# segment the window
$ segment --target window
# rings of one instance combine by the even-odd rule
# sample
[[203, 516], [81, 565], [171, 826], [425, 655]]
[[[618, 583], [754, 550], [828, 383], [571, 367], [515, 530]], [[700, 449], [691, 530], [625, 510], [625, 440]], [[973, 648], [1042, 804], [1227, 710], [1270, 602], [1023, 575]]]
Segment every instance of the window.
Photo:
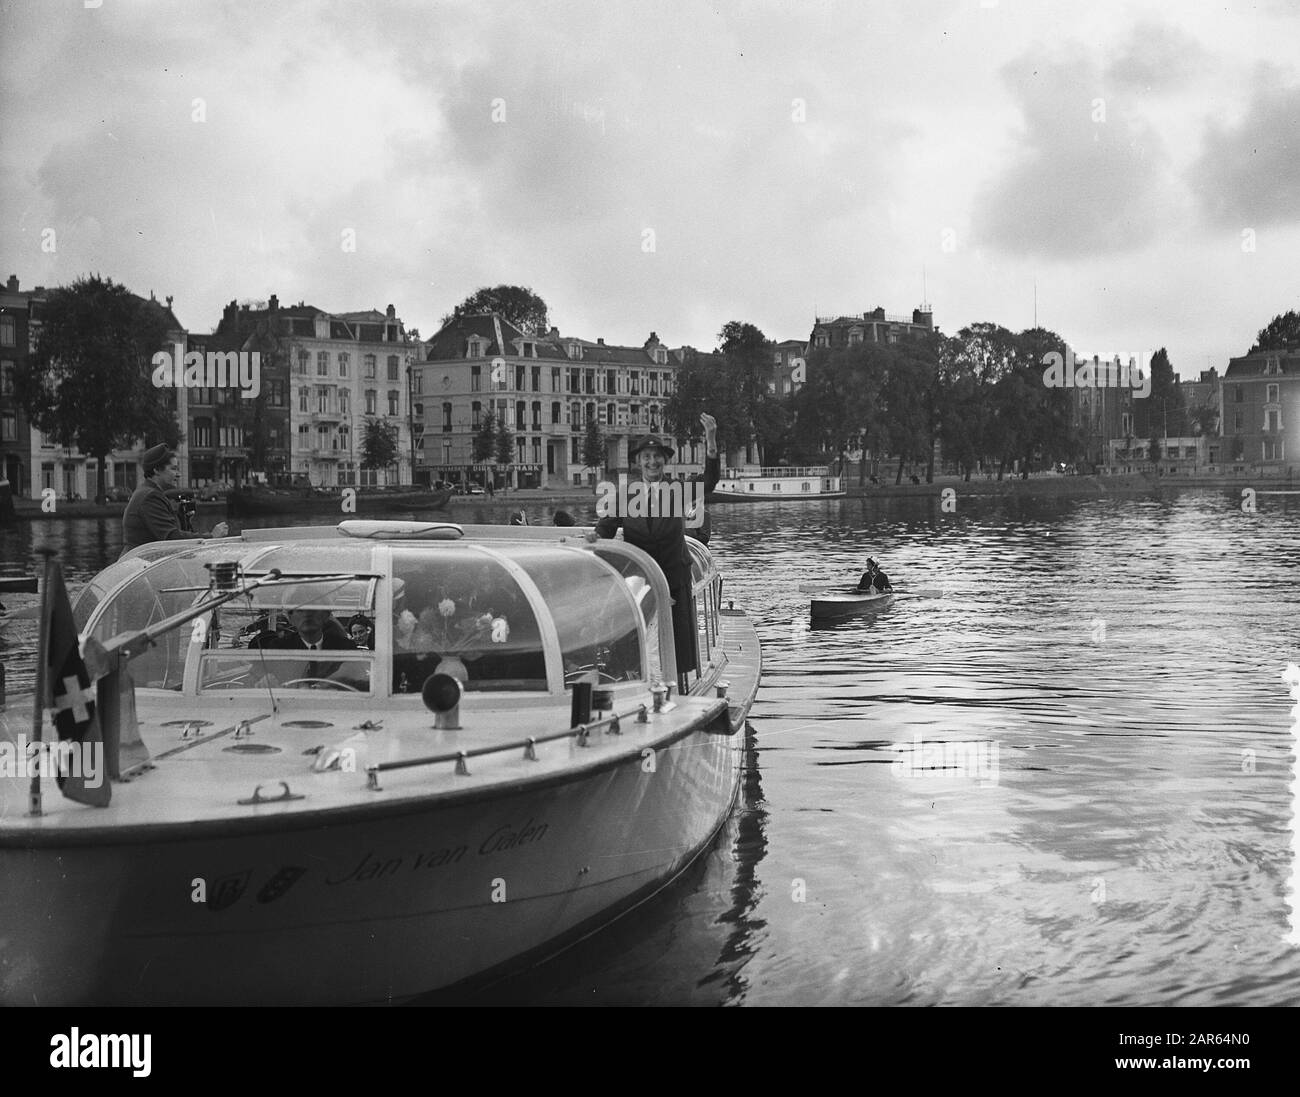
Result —
[[452, 424], [452, 412], [453, 406], [451, 402], [444, 402], [442, 405], [442, 431], [449, 432], [453, 429]]
[[654, 396], [658, 396], [658, 390], [659, 374], [656, 372], [650, 372], [647, 377], [648, 389], [648, 395]]
[[827, 346], [827, 337], [824, 333], [820, 333], [815, 336], [815, 345], [823, 348]]
[[0, 316], [0, 345], [12, 347], [16, 345], [16, 323], [15, 319], [12, 315], [4, 314]]
[[364, 379], [374, 379], [376, 376], [376, 355], [372, 354], [366, 354], [363, 359], [364, 365]]
[[309, 367], [309, 352], [304, 349], [299, 349], [297, 353], [296, 372], [303, 374], [307, 374]]
[[533, 366], [531, 369], [531, 391], [536, 392], [541, 392], [541, 366]]
[[1234, 430], [1240, 432], [1243, 427], [1243, 413], [1239, 411], [1233, 413], [1233, 422]]
[[0, 396], [14, 396], [14, 381], [15, 363], [11, 361], [6, 361], [0, 364]]
[[551, 424], [556, 425], [561, 423], [561, 402], [551, 402]]
[[515, 405], [515, 428], [517, 431], [525, 429], [526, 405], [523, 401], [517, 401]]
[[479, 401], [473, 401], [471, 407], [472, 416], [471, 421], [471, 429], [476, 431], [481, 428], [481, 420], [482, 406]]
[[531, 429], [537, 431], [541, 429], [541, 412], [542, 404], [538, 400], [531, 403]]
[[521, 391], [525, 388], [525, 379], [527, 367], [518, 364], [515, 368], [515, 389]]
[[580, 343], [571, 343], [566, 345], [566, 350], [570, 359], [581, 359], [583, 349]]
[[390, 381], [395, 381], [399, 379], [399, 358], [395, 355], [389, 355], [387, 358], [387, 379]]
[[482, 368], [476, 365], [471, 367], [471, 391], [475, 392], [482, 391]]
[[1277, 409], [1270, 409], [1265, 412], [1264, 429], [1267, 432], [1276, 432], [1281, 430], [1281, 412]]
[[339, 400], [339, 411], [341, 415], [346, 416], [350, 415], [350, 392], [346, 389], [340, 389], [338, 394]]
[[616, 405], [612, 402], [606, 404], [606, 425], [611, 427], [616, 425]]
[[593, 369], [588, 369], [583, 372], [585, 373], [584, 380], [585, 384], [584, 389], [585, 394], [591, 395], [595, 393], [595, 381], [596, 371]]
[[551, 370], [551, 392], [554, 393], [562, 391], [560, 377], [561, 371], [559, 367], [553, 367]]
[[309, 409], [309, 390], [304, 386], [299, 389], [299, 407], [298, 409], [300, 413], [307, 413]]
[[325, 450], [330, 449], [329, 428], [322, 423], [317, 429], [317, 438], [316, 443], [318, 449]]
[[606, 370], [605, 394], [610, 395], [615, 395], [617, 391], [617, 371], [613, 370]]
[[423, 394], [423, 370], [418, 371], [413, 371], [412, 378], [413, 394], [418, 396]]
[[340, 352], [338, 357], [339, 359], [339, 376], [345, 378], [349, 376], [350, 356], [348, 352]]
[[667, 365], [667, 350], [664, 348], [656, 348], [655, 353], [655, 360], [659, 365]]
[[317, 411], [320, 413], [329, 413], [329, 389], [321, 386], [317, 391]]
[[584, 424], [594, 422], [596, 421], [596, 404], [588, 402], [585, 406], [585, 411]]
[[1266, 439], [1262, 444], [1262, 459], [1268, 461], [1279, 461], [1283, 459], [1283, 442], [1279, 439]]
[[581, 406], [577, 403], [570, 404], [570, 423], [572, 427], [581, 427]]
[[635, 424], [639, 424], [641, 421], [641, 412], [640, 405], [636, 404], [632, 404], [630, 407], [630, 423]]
[[268, 394], [268, 403], [273, 407], [281, 407], [285, 406], [284, 381], [271, 381], [269, 385]]
[[1266, 394], [1265, 403], [1280, 403], [1280, 398], [1279, 394], [1280, 386], [1276, 383], [1270, 383], [1266, 385]]
[[365, 390], [365, 414], [374, 416], [377, 412], [377, 394], [376, 390]]
[[1281, 363], [1280, 358], [1269, 358], [1265, 361], [1263, 373], [1267, 376], [1281, 374]]
[[212, 427], [211, 420], [206, 418], [194, 419], [192, 445], [199, 448], [210, 448], [212, 444]]
[[399, 414], [399, 399], [400, 395], [398, 390], [389, 390], [387, 394], [388, 400], [388, 415], [395, 416]]
[[15, 441], [17, 429], [16, 424], [16, 416], [14, 412], [6, 411], [0, 414], [0, 440], [7, 441]]
[[328, 376], [329, 372], [329, 354], [326, 350], [317, 352], [317, 368], [316, 370], [317, 376]]
[[476, 338], [471, 338], [468, 343], [467, 352], [466, 357], [483, 357], [485, 353], [484, 343]]
[[1244, 402], [1244, 390], [1242, 385], [1239, 384], [1234, 386], [1234, 403], [1240, 403]]

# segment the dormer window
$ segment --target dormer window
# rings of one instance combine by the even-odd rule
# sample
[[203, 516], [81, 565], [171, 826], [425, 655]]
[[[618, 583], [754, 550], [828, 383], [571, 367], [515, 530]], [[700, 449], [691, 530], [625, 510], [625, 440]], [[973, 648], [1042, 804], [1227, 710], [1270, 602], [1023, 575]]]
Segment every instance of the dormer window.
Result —
[[1264, 364], [1264, 375], [1268, 376], [1273, 375], [1280, 375], [1282, 371], [1280, 358], [1267, 358]]
[[660, 347], [655, 349], [655, 360], [657, 364], [663, 365], [667, 365], [667, 349]]
[[473, 358], [478, 357], [483, 357], [485, 354], [485, 346], [483, 342], [476, 338], [471, 338], [468, 342], [467, 357]]
[[581, 344], [575, 343], [571, 343], [566, 346], [567, 355], [572, 359], [581, 359], [583, 349]]

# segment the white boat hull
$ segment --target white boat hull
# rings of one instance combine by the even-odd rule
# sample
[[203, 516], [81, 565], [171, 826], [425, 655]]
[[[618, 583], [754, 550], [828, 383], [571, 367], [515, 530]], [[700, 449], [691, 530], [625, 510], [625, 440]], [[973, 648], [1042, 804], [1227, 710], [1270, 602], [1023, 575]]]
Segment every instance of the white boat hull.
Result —
[[[517, 794], [455, 804], [403, 805], [401, 811], [332, 827], [231, 832], [214, 826], [210, 837], [186, 838], [184, 827], [137, 843], [60, 844], [57, 858], [40, 849], [0, 848], [0, 922], [28, 927], [0, 944], [0, 999], [7, 1004], [270, 1004], [383, 1003], [454, 985], [580, 935], [668, 882], [704, 848], [728, 816], [738, 788], [743, 736], [697, 731], [658, 753], [653, 773], [638, 757]], [[42, 896], [40, 917], [33, 917], [32, 895]]]

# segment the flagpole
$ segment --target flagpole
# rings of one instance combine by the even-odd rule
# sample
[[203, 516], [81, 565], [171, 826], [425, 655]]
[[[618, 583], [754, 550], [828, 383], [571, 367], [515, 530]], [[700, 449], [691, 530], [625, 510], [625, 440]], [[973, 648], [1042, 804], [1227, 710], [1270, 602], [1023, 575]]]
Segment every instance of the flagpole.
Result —
[[34, 699], [32, 730], [32, 742], [37, 745], [36, 764], [32, 774], [29, 795], [29, 815], [42, 816], [41, 766], [42, 762], [40, 744], [42, 740], [45, 700], [48, 689], [48, 662], [50, 622], [50, 587], [56, 551], [44, 545], [36, 550], [45, 560], [41, 590], [41, 611], [36, 670], [36, 689]]

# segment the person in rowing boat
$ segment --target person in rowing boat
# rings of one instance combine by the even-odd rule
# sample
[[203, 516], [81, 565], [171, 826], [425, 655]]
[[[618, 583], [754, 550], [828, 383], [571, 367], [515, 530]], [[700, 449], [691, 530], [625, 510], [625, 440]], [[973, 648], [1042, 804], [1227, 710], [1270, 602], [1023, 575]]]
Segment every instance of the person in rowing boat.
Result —
[[[671, 593], [674, 642], [680, 689], [689, 671], [697, 669], [696, 638], [696, 617], [691, 592], [691, 563], [686, 541], [686, 515], [646, 516], [610, 516], [600, 518], [588, 540], [612, 538], [621, 526], [625, 541], [651, 554], [663, 571]], [[633, 440], [629, 448], [629, 460], [639, 472], [645, 484], [659, 484], [664, 481], [665, 463], [675, 452], [667, 439], [656, 435], [646, 435]], [[703, 494], [712, 491], [720, 478], [720, 463], [717, 445], [717, 423], [712, 415], [705, 413], [699, 417], [705, 431], [706, 449]]]
[[868, 557], [867, 564], [867, 569], [861, 577], [858, 586], [858, 591], [865, 592], [888, 593], [892, 592], [892, 587], [887, 576], [879, 567], [875, 560]]

